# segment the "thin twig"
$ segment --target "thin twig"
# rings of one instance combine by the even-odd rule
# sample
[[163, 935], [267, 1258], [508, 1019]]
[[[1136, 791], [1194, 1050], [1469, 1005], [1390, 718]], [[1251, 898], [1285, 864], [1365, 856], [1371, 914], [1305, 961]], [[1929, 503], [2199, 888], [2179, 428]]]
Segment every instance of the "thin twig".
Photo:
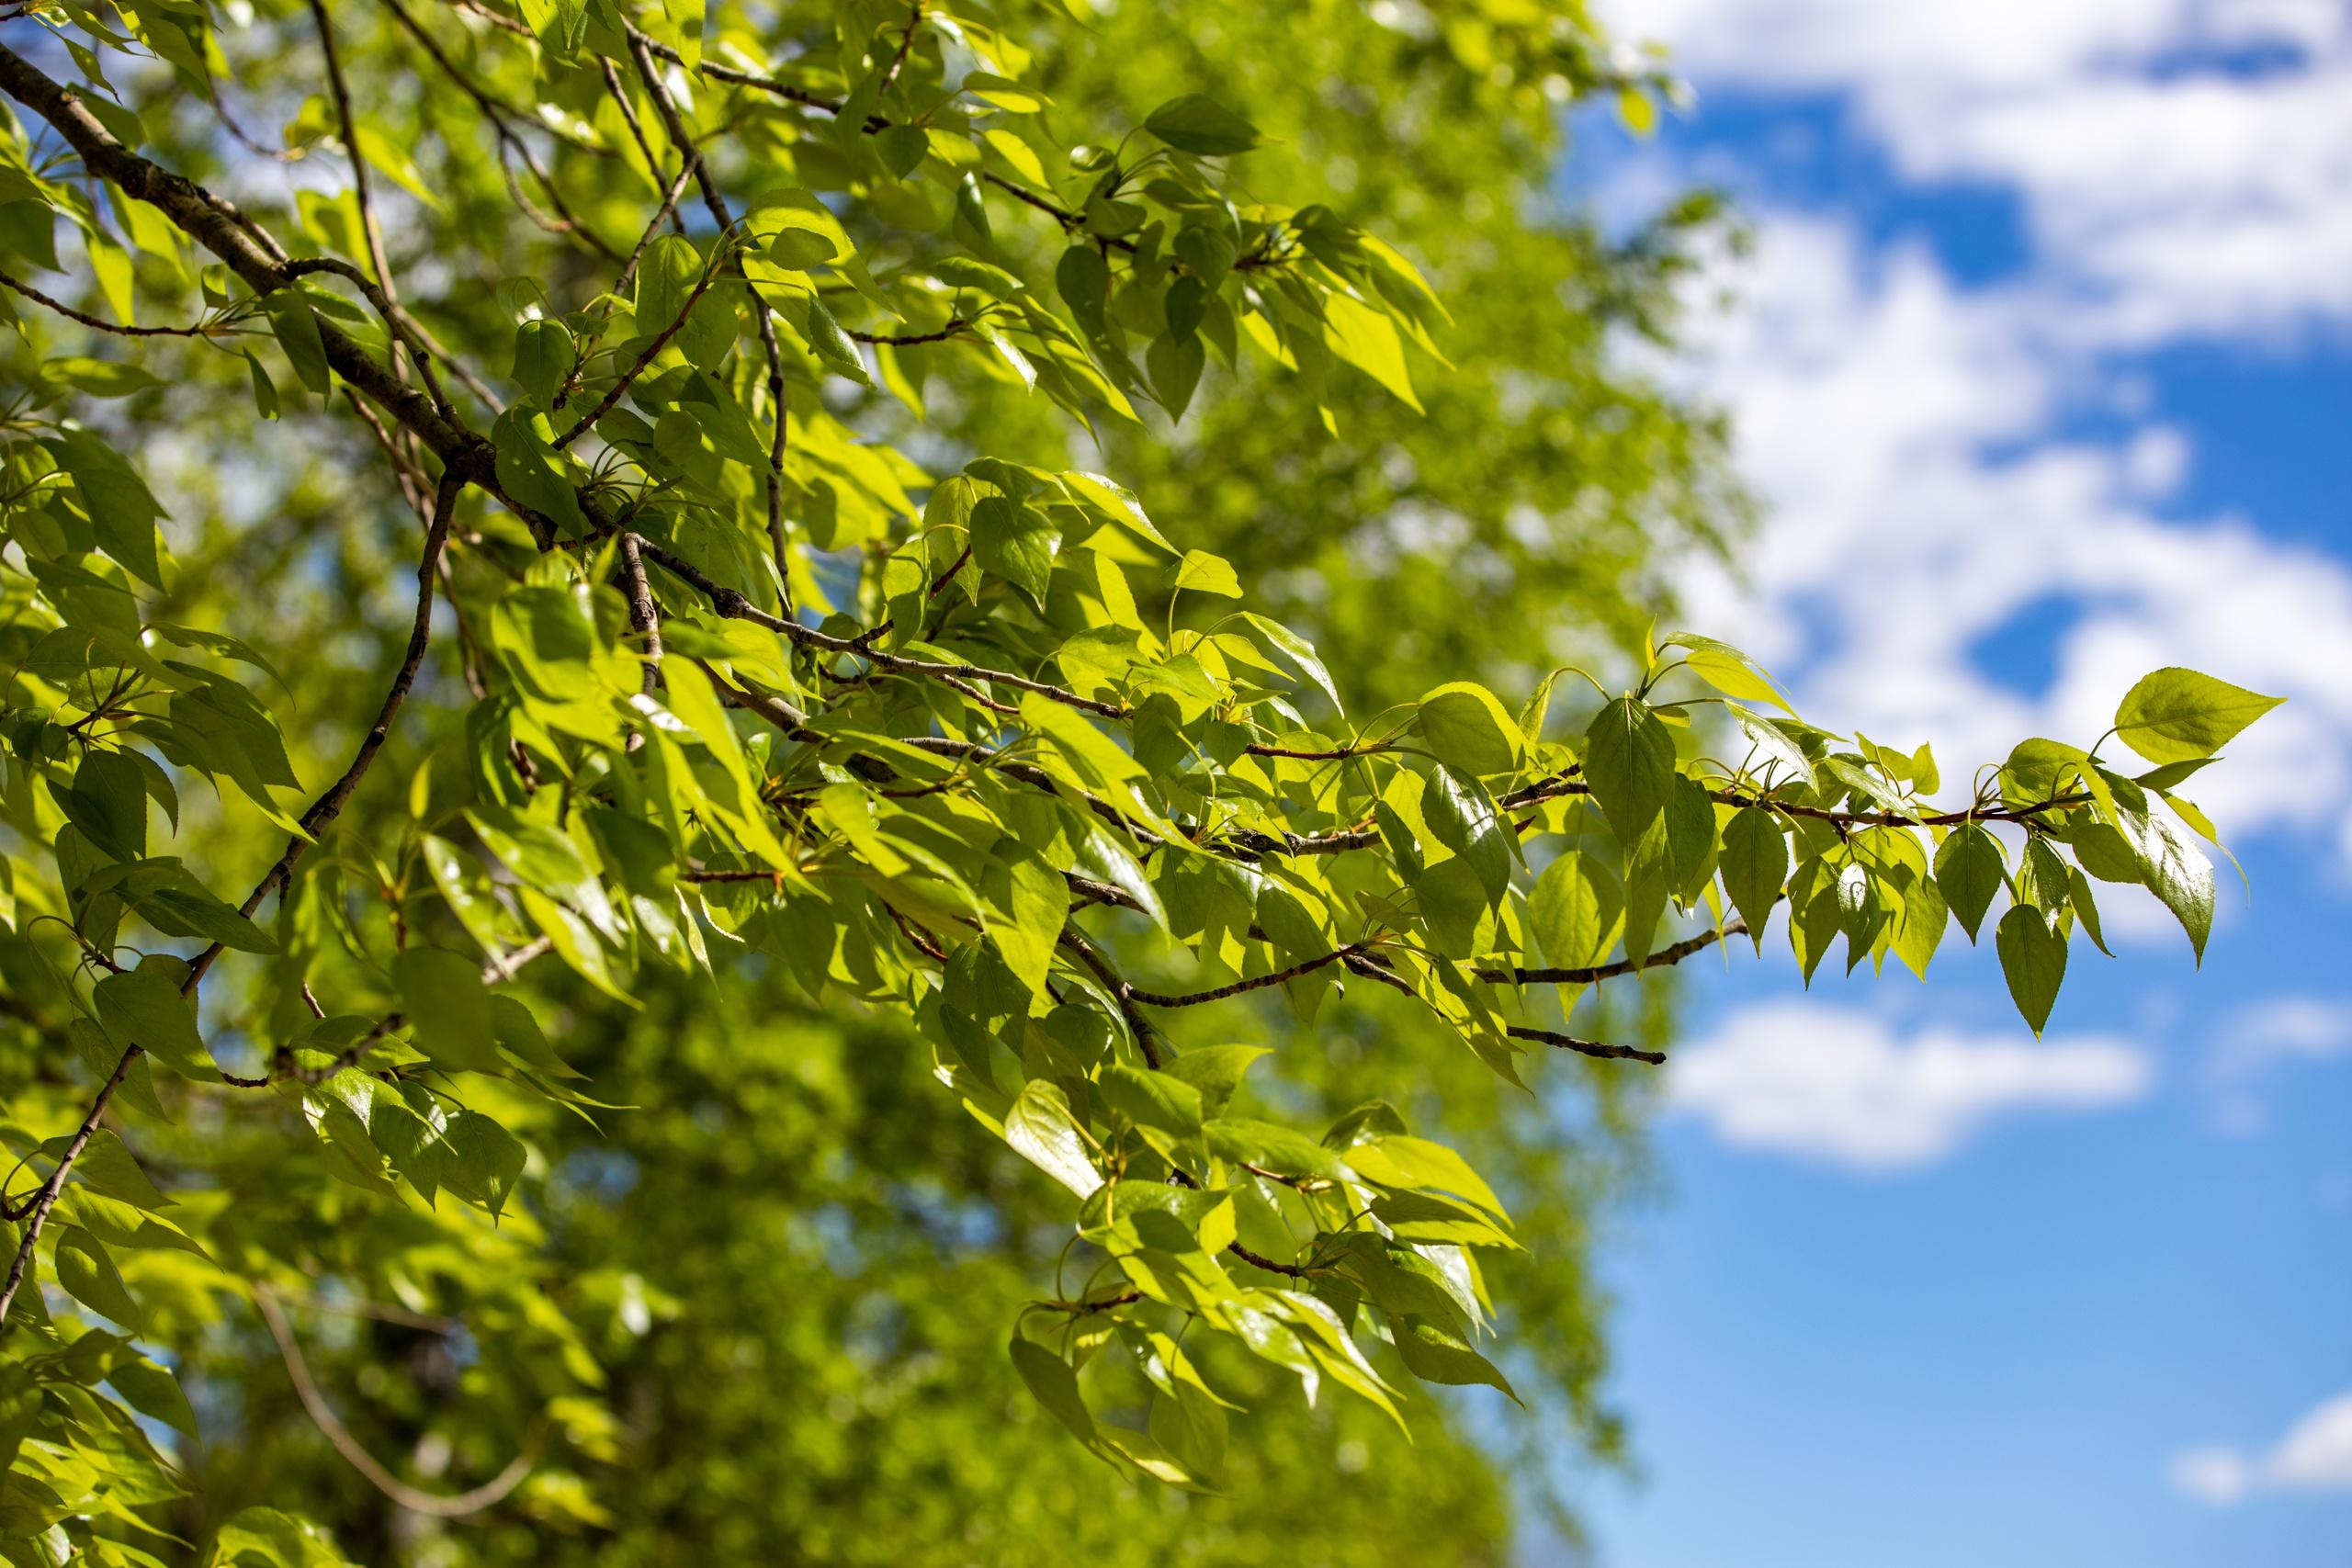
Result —
[[1553, 1031], [1525, 1026], [1510, 1026], [1507, 1032], [1511, 1038], [1526, 1040], [1576, 1052], [1594, 1058], [1634, 1060], [1652, 1065], [1662, 1065], [1668, 1060], [1664, 1053], [1646, 1051], [1634, 1047], [1586, 1040]]
[[[589, 413], [584, 414], [557, 438], [553, 445], [558, 451], [569, 446], [614, 407], [628, 389], [685, 325], [690, 314], [721, 270], [717, 257], [705, 269], [673, 319], [656, 334]], [[717, 243], [724, 248], [728, 242], [723, 234]]]
[[222, 329], [208, 321], [193, 327], [143, 327], [119, 325], [83, 312], [28, 285], [4, 271], [0, 271], [0, 285], [62, 316], [99, 332], [128, 337], [168, 337], [211, 338]]
[[316, 1426], [345, 1460], [393, 1504], [413, 1512], [435, 1517], [459, 1517], [481, 1512], [505, 1498], [527, 1477], [544, 1443], [544, 1428], [536, 1425], [518, 1453], [496, 1477], [469, 1491], [451, 1496], [424, 1492], [401, 1481], [373, 1457], [337, 1418], [319, 1390], [273, 1292], [258, 1281], [252, 1286], [252, 1296], [258, 1313], [277, 1344], [300, 1403]]
[[[792, 613], [788, 547], [782, 506], [784, 458], [787, 435], [787, 412], [784, 358], [770, 304], [748, 277], [738, 256], [730, 259], [730, 267], [750, 294], [767, 369], [767, 385], [774, 422], [766, 481], [767, 525], [781, 604], [787, 615]], [[661, 77], [650, 38], [632, 26], [628, 29], [628, 39], [639, 75], [673, 143], [684, 155], [699, 152], [673, 97]], [[735, 220], [705, 160], [687, 157], [708, 212], [723, 232], [732, 231]]]
[[[437, 490], [424, 553], [418, 568], [416, 603], [408, 644], [375, 719], [342, 775], [307, 808], [299, 821], [303, 832], [288, 838], [285, 851], [244, 900], [239, 911], [249, 919], [272, 891], [284, 884], [306, 850], [340, 813], [379, 751], [419, 671], [428, 646], [438, 570], [462, 481], [446, 471]], [[223, 950], [223, 943], [215, 941], [194, 960], [186, 989], [192, 990]]]

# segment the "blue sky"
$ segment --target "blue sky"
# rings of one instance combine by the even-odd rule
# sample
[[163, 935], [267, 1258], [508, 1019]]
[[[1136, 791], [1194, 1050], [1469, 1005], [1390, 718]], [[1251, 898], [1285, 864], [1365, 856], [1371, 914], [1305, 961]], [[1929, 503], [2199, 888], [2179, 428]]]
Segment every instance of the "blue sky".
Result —
[[[2352, 7], [2307, 0], [1991, 0], [1965, 8], [1883, 0], [1624, 0], [1612, 18], [1624, 36], [1668, 43], [1697, 100], [1645, 144], [1587, 115], [1564, 188], [1624, 221], [1693, 176], [1732, 190], [1759, 241], [1694, 290], [1697, 357], [1670, 371], [1734, 412], [1741, 463], [1773, 507], [1740, 572], [1690, 571], [1691, 616], [1792, 677], [1808, 717], [1897, 743], [1933, 739], [1949, 778], [2034, 732], [2089, 741], [2138, 673], [2179, 661], [2292, 700], [2199, 786], [2253, 885], [2223, 870], [2224, 910], [2202, 972], [2154, 902], [2108, 899], [2112, 961], [2079, 942], [2048, 1038], [2037, 1044], [2012, 1013], [1990, 953], [1948, 944], [1927, 987], [1899, 974], [1796, 986], [1781, 951], [1712, 964], [1695, 982], [1660, 1137], [1666, 1199], [1630, 1220], [1609, 1250], [1619, 1306], [1615, 1397], [1632, 1414], [1644, 1481], [1584, 1485], [1599, 1560], [1613, 1568], [1859, 1568], [2109, 1563], [2166, 1568], [2339, 1568], [2352, 1561]], [[1529, 1562], [1569, 1562], [1556, 1543], [1532, 1540]]]

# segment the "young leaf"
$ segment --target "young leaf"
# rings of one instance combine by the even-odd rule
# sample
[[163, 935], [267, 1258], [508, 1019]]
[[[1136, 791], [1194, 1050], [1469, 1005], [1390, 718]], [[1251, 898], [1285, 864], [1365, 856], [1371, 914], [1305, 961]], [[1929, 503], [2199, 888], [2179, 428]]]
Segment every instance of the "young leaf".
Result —
[[1555, 857], [1537, 879], [1529, 902], [1529, 919], [1544, 954], [1555, 966], [1582, 968], [1600, 963], [1616, 942], [1623, 924], [1623, 893], [1614, 874], [1586, 854], [1571, 852]]
[[1250, 122], [1204, 94], [1188, 94], [1168, 101], [1148, 115], [1143, 128], [1171, 147], [1201, 156], [1220, 157], [1245, 152], [1261, 142], [1259, 133]]
[[1747, 924], [1760, 954], [1767, 921], [1786, 881], [1790, 863], [1786, 839], [1778, 822], [1767, 811], [1754, 807], [1739, 808], [1723, 832], [1720, 864], [1726, 892]]
[[1946, 900], [1968, 933], [1972, 943], [1976, 941], [1983, 917], [2004, 883], [2004, 860], [1997, 841], [1984, 829], [1972, 823], [1955, 828], [1937, 852], [1934, 874]]
[[1003, 1117], [1003, 1137], [1014, 1149], [1080, 1197], [1088, 1197], [1103, 1184], [1103, 1178], [1088, 1156], [1085, 1143], [1063, 1090], [1046, 1079], [1033, 1079], [1024, 1084]]
[[2055, 929], [2053, 918], [2030, 904], [2017, 904], [2010, 908], [1996, 927], [1996, 950], [2013, 1001], [2038, 1038], [2048, 1020], [2066, 969], [2067, 943]]
[[1422, 734], [1441, 761], [1468, 775], [1489, 775], [1514, 771], [1521, 760], [1521, 732], [1509, 712], [1493, 694], [1475, 682], [1460, 682], [1439, 686], [1421, 697], [1418, 720]]
[[2115, 726], [2120, 738], [2150, 762], [2160, 764], [2183, 762], [2206, 758], [2285, 699], [2263, 695], [2185, 668], [2168, 667], [2143, 677], [2126, 695], [2116, 713]]
[[1645, 705], [1632, 697], [1621, 697], [1604, 705], [1587, 730], [1584, 771], [1594, 798], [1630, 857], [1646, 856], [1659, 846], [1645, 844], [1665, 809], [1675, 776], [1674, 742], [1665, 728]]

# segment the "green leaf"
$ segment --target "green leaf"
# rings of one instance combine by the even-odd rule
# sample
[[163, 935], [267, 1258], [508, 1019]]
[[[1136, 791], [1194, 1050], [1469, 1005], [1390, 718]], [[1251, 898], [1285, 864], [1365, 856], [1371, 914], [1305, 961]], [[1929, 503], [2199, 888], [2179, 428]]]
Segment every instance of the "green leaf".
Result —
[[1959, 918], [1973, 942], [1976, 941], [1983, 917], [2004, 883], [2004, 860], [1998, 842], [1983, 828], [1973, 823], [1955, 828], [1936, 853], [1935, 876], [1951, 910]]
[[282, 288], [265, 294], [263, 301], [277, 337], [302, 384], [311, 391], [323, 396], [332, 390], [332, 375], [315, 312], [305, 296], [297, 289]]
[[1250, 1064], [1270, 1053], [1265, 1047], [1242, 1044], [1224, 1044], [1192, 1048], [1164, 1063], [1163, 1073], [1192, 1085], [1200, 1091], [1204, 1111], [1212, 1115], [1220, 1115], [1243, 1079]]
[[2133, 853], [2141, 880], [2180, 921], [2199, 964], [2211, 932], [2215, 905], [2215, 882], [2212, 866], [2187, 832], [2169, 818], [2153, 808], [2145, 812], [2120, 810], [2120, 827]]
[[58, 1283], [77, 1301], [112, 1321], [137, 1333], [144, 1327], [144, 1314], [131, 1296], [116, 1264], [97, 1238], [77, 1226], [63, 1229], [57, 1239], [54, 1261]]
[[[636, 281], [633, 311], [639, 334], [650, 338], [659, 334], [681, 315], [704, 271], [704, 257], [692, 241], [679, 234], [665, 233], [650, 244], [639, 265]], [[827, 241], [828, 259], [831, 248]]]
[[1204, 1097], [1199, 1088], [1164, 1072], [1144, 1071], [1113, 1062], [1101, 1068], [1096, 1084], [1103, 1101], [1129, 1122], [1185, 1137], [1199, 1134], [1204, 1122]]
[[1675, 780], [1675, 750], [1671, 735], [1645, 705], [1629, 696], [1607, 703], [1588, 728], [1583, 769], [1593, 796], [1632, 861], [1653, 858], [1662, 847], [1662, 836], [1653, 832], [1665, 810]]
[[1719, 864], [1727, 894], [1747, 926], [1759, 953], [1767, 922], [1786, 882], [1790, 863], [1787, 840], [1779, 822], [1766, 810], [1742, 807], [1724, 829]]
[[179, 987], [187, 968], [183, 962], [153, 954], [133, 971], [106, 976], [93, 988], [101, 1024], [119, 1050], [136, 1044], [181, 1075], [202, 1081], [219, 1081], [219, 1070], [200, 1037], [193, 1007], [180, 995]]
[[435, 947], [413, 947], [394, 958], [391, 974], [419, 1048], [438, 1065], [447, 1068], [494, 1071], [503, 1066], [497, 1051], [490, 996], [474, 961], [458, 953]]
[[1507, 1224], [1509, 1219], [1498, 1197], [1456, 1151], [1443, 1145], [1411, 1136], [1391, 1134], [1355, 1144], [1346, 1151], [1347, 1161], [1363, 1179], [1381, 1186], [1418, 1191], [1438, 1191], [1468, 1200]]
[[1255, 1119], [1230, 1116], [1209, 1119], [1204, 1129], [1212, 1155], [1229, 1163], [1253, 1165], [1280, 1174], [1337, 1181], [1347, 1179], [1352, 1171], [1338, 1153], [1288, 1127]]
[[922, 127], [906, 124], [894, 124], [878, 132], [875, 139], [876, 151], [886, 167], [896, 176], [904, 179], [919, 168], [929, 152], [929, 136]]
[[1220, 157], [1242, 153], [1260, 144], [1260, 134], [1249, 121], [1204, 94], [1188, 94], [1165, 102], [1146, 118], [1144, 129], [1171, 147], [1201, 156]]
[[1430, 1317], [1406, 1315], [1396, 1320], [1394, 1337], [1396, 1347], [1408, 1370], [1425, 1382], [1447, 1385], [1482, 1384], [1497, 1388], [1518, 1403], [1518, 1397], [1504, 1375], [1446, 1323]]
[[199, 1436], [191, 1406], [173, 1374], [152, 1360], [137, 1359], [119, 1362], [109, 1370], [107, 1380], [134, 1410], [194, 1439]]
[[125, 752], [93, 750], [84, 755], [69, 788], [51, 787], [51, 795], [67, 818], [100, 852], [119, 862], [139, 862], [145, 856], [148, 838], [148, 796], [144, 773], [132, 756]]
[[1062, 1090], [1047, 1079], [1033, 1079], [1024, 1084], [1003, 1117], [1003, 1137], [1012, 1147], [1083, 1199], [1103, 1185], [1103, 1178], [1090, 1158], [1086, 1143]]
[[141, 580], [159, 589], [163, 586], [155, 524], [164, 511], [142, 479], [113, 448], [87, 429], [69, 428], [45, 443], [59, 467], [71, 476], [91, 522], [99, 548]]
[[142, 367], [126, 363], [81, 357], [64, 357], [48, 360], [42, 367], [43, 376], [62, 381], [74, 389], [95, 397], [112, 398], [127, 396], [166, 384]]
[[1488, 794], [1476, 779], [1442, 765], [1429, 774], [1420, 803], [1424, 818], [1439, 841], [1453, 851], [1471, 868], [1490, 906], [1500, 902], [1510, 881], [1513, 856], [1511, 838]]
[[1180, 591], [1189, 590], [1223, 597], [1240, 598], [1244, 594], [1233, 567], [1222, 558], [1207, 552], [1194, 549], [1185, 551], [1175, 573], [1173, 587]]
[[2206, 758], [2286, 699], [2263, 695], [2188, 669], [2171, 666], [2145, 676], [2130, 690], [2116, 712], [2115, 726], [2120, 739], [2152, 763], [2167, 764]]
[[1205, 364], [1204, 351], [1198, 335], [1171, 333], [1154, 337], [1146, 353], [1146, 366], [1154, 393], [1172, 419], [1181, 419], [1190, 402]]
[[1418, 412], [1423, 408], [1411, 384], [1400, 335], [1392, 318], [1345, 294], [1332, 294], [1325, 303], [1325, 342], [1338, 356], [1365, 373]]
[[584, 536], [589, 528], [576, 492], [554, 457], [543, 420], [524, 408], [511, 408], [497, 417], [492, 431], [495, 471], [501, 488], [520, 503], [550, 519], [564, 536]]
[[462, 1109], [451, 1114], [441, 1134], [447, 1156], [441, 1167], [443, 1184], [461, 1197], [479, 1203], [494, 1217], [499, 1216], [527, 1164], [527, 1150], [509, 1131], [490, 1117]]
[[1623, 894], [1615, 874], [1585, 854], [1570, 852], [1555, 857], [1536, 880], [1529, 903], [1529, 919], [1544, 954], [1555, 967], [1585, 968], [1600, 963], [1616, 942], [1623, 923]]
[[1093, 246], [1079, 243], [1066, 250], [1056, 267], [1056, 288], [1080, 324], [1092, 336], [1103, 334], [1110, 288], [1110, 271], [1104, 256]]
[[2056, 930], [2053, 918], [2029, 904], [2013, 905], [1996, 927], [1996, 949], [2012, 999], [2037, 1036], [2042, 1032], [2063, 981], [2067, 963], [2067, 943]]
[[560, 323], [546, 320], [531, 320], [517, 328], [512, 368], [513, 378], [539, 408], [552, 411], [557, 393], [572, 370], [578, 355], [571, 334]]
[[1344, 713], [1344, 705], [1332, 677], [1311, 644], [1288, 628], [1261, 615], [1244, 612], [1241, 618], [1268, 640], [1277, 654], [1286, 659], [1329, 700], [1335, 712]]
[[236, 951], [271, 955], [278, 952], [277, 943], [248, 919], [183, 872], [163, 886], [144, 894], [137, 901], [138, 907], [158, 928], [180, 935], [196, 935]]
[[1042, 609], [1059, 543], [1059, 533], [1044, 514], [1002, 495], [979, 498], [971, 510], [970, 523], [973, 554], [983, 569], [1015, 586]]
[[[74, 1166], [74, 1179], [87, 1187], [151, 1212], [173, 1206], [173, 1201], [157, 1188], [115, 1133], [103, 1127], [95, 1131]], [[43, 1143], [40, 1152], [53, 1160], [62, 1158], [72, 1139], [66, 1134]]]
[[1045, 1347], [1024, 1338], [1014, 1338], [1009, 1347], [1014, 1366], [1036, 1400], [1082, 1441], [1093, 1445], [1097, 1437], [1096, 1427], [1080, 1393], [1074, 1371], [1068, 1362]]
[[[242, 1509], [222, 1525], [216, 1538], [213, 1562], [220, 1564], [266, 1562], [273, 1568], [346, 1568], [345, 1560], [335, 1551], [324, 1533], [309, 1521], [273, 1508], [254, 1506]], [[534, 0], [526, 0], [526, 15]]]
[[1441, 761], [1466, 774], [1489, 775], [1515, 771], [1521, 760], [1520, 729], [1508, 710], [1493, 694], [1476, 682], [1459, 682], [1435, 687], [1419, 700], [1419, 723], [1421, 733]]

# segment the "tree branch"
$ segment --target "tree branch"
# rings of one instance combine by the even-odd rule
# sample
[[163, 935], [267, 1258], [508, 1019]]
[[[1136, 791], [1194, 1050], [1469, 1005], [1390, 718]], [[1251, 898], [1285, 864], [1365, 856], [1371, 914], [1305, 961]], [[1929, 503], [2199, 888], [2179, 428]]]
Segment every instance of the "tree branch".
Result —
[[[787, 411], [784, 360], [770, 304], [751, 281], [737, 256], [729, 264], [751, 297], [767, 369], [767, 386], [774, 419], [766, 481], [767, 524], [782, 607], [789, 614], [792, 608], [788, 544], [782, 511], [783, 466], [787, 434]], [[731, 231], [735, 221], [721, 194], [655, 63], [650, 37], [631, 26], [628, 37], [640, 76], [672, 141], [690, 164], [708, 211], [722, 231]]]
[[194, 327], [144, 327], [119, 325], [79, 310], [26, 284], [4, 271], [0, 271], [0, 285], [66, 318], [99, 332], [125, 337], [165, 337], [212, 338], [226, 329], [209, 321]]
[[[284, 250], [254, 220], [198, 185], [128, 150], [81, 104], [79, 93], [54, 81], [13, 51], [0, 45], [0, 88], [55, 128], [81, 157], [89, 173], [118, 186], [127, 197], [146, 202], [220, 258], [254, 292], [265, 294], [289, 284], [292, 276], [282, 264]], [[496, 481], [494, 457], [488, 442], [432, 405], [424, 394], [403, 383], [330, 320], [317, 322], [326, 359], [334, 372], [365, 392], [468, 479], [505, 499]]]
[[1638, 1048], [1586, 1040], [1549, 1030], [1522, 1026], [1510, 1026], [1507, 1032], [1510, 1037], [1548, 1044], [1596, 1058], [1634, 1060], [1652, 1065], [1663, 1065], [1668, 1059], [1663, 1053], [1645, 1051]]
[[1748, 928], [1744, 920], [1736, 918], [1719, 930], [1709, 929], [1649, 954], [1638, 963], [1629, 959], [1589, 967], [1516, 967], [1508, 970], [1482, 969], [1476, 972], [1481, 980], [1524, 984], [1587, 984], [1655, 968], [1675, 964], [1728, 937], [1747, 933]]
[[[716, 257], [706, 267], [674, 318], [656, 334], [595, 406], [556, 438], [554, 445], [558, 451], [570, 446], [610, 410], [684, 326], [692, 311], [719, 273], [719, 261]], [[728, 241], [724, 233], [716, 243], [724, 247]]]
[[[413, 685], [429, 644], [431, 619], [438, 572], [458, 497], [465, 485], [454, 473], [445, 472], [435, 494], [432, 521], [417, 572], [417, 597], [408, 645], [373, 723], [341, 776], [306, 809], [300, 820], [304, 834], [289, 838], [285, 851], [244, 900], [239, 911], [249, 919], [272, 891], [284, 884], [308, 847], [341, 812], [385, 742], [391, 725]], [[223, 944], [215, 941], [194, 960], [184, 993], [192, 992], [223, 950]]]
[[1283, 970], [1198, 992], [1178, 995], [1159, 994], [1129, 987], [1129, 994], [1135, 1000], [1154, 1007], [1175, 1009], [1202, 1005], [1286, 983], [1356, 955], [1363, 950], [1362, 944], [1353, 944], [1294, 964]]
[[300, 1401], [317, 1427], [339, 1453], [378, 1490], [400, 1507], [434, 1517], [453, 1518], [479, 1513], [503, 1500], [525, 1480], [535, 1464], [544, 1440], [544, 1427], [535, 1427], [519, 1452], [499, 1474], [481, 1485], [454, 1496], [427, 1493], [405, 1483], [372, 1457], [334, 1415], [318, 1389], [288, 1322], [269, 1288], [256, 1281], [251, 1292], [258, 1313], [277, 1344]]

